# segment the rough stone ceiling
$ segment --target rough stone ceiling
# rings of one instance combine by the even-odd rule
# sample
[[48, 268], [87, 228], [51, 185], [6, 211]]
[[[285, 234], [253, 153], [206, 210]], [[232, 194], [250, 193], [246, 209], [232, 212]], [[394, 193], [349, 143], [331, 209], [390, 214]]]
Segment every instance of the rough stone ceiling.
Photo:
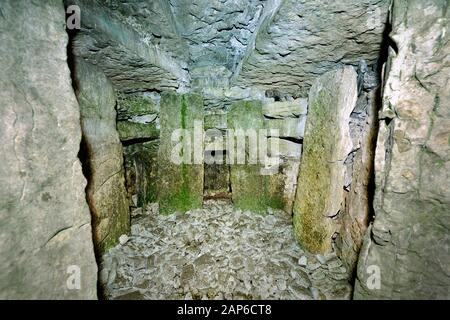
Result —
[[339, 1], [317, 0], [96, 0], [71, 0], [66, 3], [80, 5], [82, 13], [82, 30], [77, 34], [73, 43], [75, 53], [100, 66], [118, 89], [128, 92], [173, 89], [195, 89], [208, 87], [225, 88], [236, 86], [243, 88], [251, 87], [263, 90], [277, 89], [295, 96], [301, 95], [303, 89], [309, 87], [315, 77], [341, 64], [355, 64], [362, 58], [373, 64], [379, 55], [390, 0], [345, 0]]

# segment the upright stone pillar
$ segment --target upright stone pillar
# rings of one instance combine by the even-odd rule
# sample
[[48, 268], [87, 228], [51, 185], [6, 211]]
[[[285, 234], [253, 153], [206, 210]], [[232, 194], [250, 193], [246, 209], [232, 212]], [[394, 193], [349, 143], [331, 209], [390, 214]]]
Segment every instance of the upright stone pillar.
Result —
[[237, 208], [259, 212], [265, 212], [272, 199], [269, 193], [267, 181], [267, 177], [262, 174], [261, 170], [263, 166], [260, 161], [259, 147], [261, 139], [268, 139], [260, 136], [260, 130], [264, 129], [264, 125], [262, 111], [262, 103], [259, 101], [241, 101], [233, 104], [228, 114], [228, 127], [230, 130], [227, 137], [228, 147], [228, 161], [230, 165], [230, 178], [232, 197], [233, 202]]
[[204, 109], [202, 97], [197, 94], [178, 94], [174, 92], [166, 92], [161, 95], [160, 110], [160, 143], [158, 155], [158, 200], [161, 214], [167, 214], [178, 212], [185, 212], [191, 209], [201, 208], [203, 200], [204, 173], [203, 160], [203, 129]]
[[296, 235], [303, 246], [310, 251], [316, 253], [324, 253], [331, 250], [332, 236], [337, 229], [330, 219], [341, 211], [344, 196], [343, 191], [345, 170], [344, 162], [352, 147], [349, 131], [350, 115], [355, 106], [357, 98], [357, 74], [351, 66], [346, 68], [329, 72], [318, 78], [312, 87], [309, 94], [309, 109], [304, 138], [303, 149], [294, 208], [294, 224]]
[[380, 126], [375, 157], [375, 176], [376, 190], [374, 200], [375, 220], [363, 243], [358, 264], [354, 295], [354, 299], [450, 299], [450, 95], [450, 78], [448, 28], [450, 16], [448, 1], [436, 0], [394, 0], [392, 16], [392, 37], [397, 46], [397, 53], [391, 48], [386, 69], [386, 78], [383, 97], [383, 108], [380, 113]]
[[76, 86], [76, 92], [80, 107], [83, 139], [82, 148], [82, 157], [88, 182], [86, 190], [87, 198], [93, 218], [93, 227], [94, 241], [98, 254], [102, 254], [109, 248], [117, 244], [120, 236], [129, 232], [130, 226], [130, 219], [129, 206], [125, 186], [123, 156], [123, 150], [116, 127], [116, 113], [115, 109], [116, 97], [112, 85], [103, 73], [94, 66], [85, 62], [81, 59], [77, 59], [74, 71]]
[[68, 38], [65, 28], [65, 10], [61, 0], [34, 1], [22, 0], [1, 0], [0, 21], [0, 129], [0, 299], [97, 299], [97, 270], [92, 241], [91, 219], [84, 191], [86, 184], [78, 157], [81, 135], [79, 107], [71, 83], [70, 71], [67, 64], [67, 46]]

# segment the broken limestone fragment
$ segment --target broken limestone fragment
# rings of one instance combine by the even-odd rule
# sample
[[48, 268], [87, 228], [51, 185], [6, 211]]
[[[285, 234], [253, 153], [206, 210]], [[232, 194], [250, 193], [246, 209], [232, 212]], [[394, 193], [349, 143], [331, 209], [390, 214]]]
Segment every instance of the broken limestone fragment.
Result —
[[93, 226], [94, 242], [99, 254], [103, 254], [105, 250], [116, 244], [120, 235], [129, 232], [130, 224], [130, 216], [124, 176], [123, 157], [123, 150], [116, 129], [116, 114], [115, 110], [116, 96], [111, 84], [104, 74], [94, 66], [85, 62], [81, 59], [77, 59], [74, 75], [76, 82], [76, 92], [80, 107], [82, 131], [83, 135], [82, 152], [82, 160], [87, 169], [88, 181], [86, 193], [93, 219]]
[[[281, 139], [273, 137], [272, 137], [267, 140], [269, 144], [273, 143], [277, 143], [278, 145], [278, 150], [274, 150], [270, 149], [268, 153], [269, 157], [279, 157], [288, 158], [292, 159], [299, 160], [301, 155], [301, 151], [302, 145], [299, 143], [285, 139]], [[276, 141], [273, 140], [278, 140]]]
[[329, 72], [318, 78], [310, 90], [309, 99], [309, 108], [303, 147], [303, 152], [298, 180], [298, 185], [294, 209], [294, 223], [296, 235], [304, 247], [314, 253], [324, 253], [331, 250], [332, 236], [335, 231], [335, 226], [333, 226], [330, 217], [336, 215], [341, 209], [343, 198], [344, 174], [344, 162], [352, 147], [349, 131], [349, 118], [357, 100], [357, 74], [351, 66]]
[[160, 143], [158, 155], [158, 200], [161, 214], [169, 214], [177, 211], [185, 212], [191, 209], [201, 207], [203, 200], [204, 173], [203, 160], [203, 112], [204, 108], [201, 96], [194, 94], [178, 94], [174, 92], [164, 92], [161, 97], [160, 126]]
[[263, 113], [265, 117], [270, 118], [278, 119], [285, 118], [296, 118], [307, 113], [308, 105], [308, 99], [304, 98], [300, 98], [292, 101], [285, 101], [281, 102], [279, 101], [275, 102], [267, 103], [263, 105]]

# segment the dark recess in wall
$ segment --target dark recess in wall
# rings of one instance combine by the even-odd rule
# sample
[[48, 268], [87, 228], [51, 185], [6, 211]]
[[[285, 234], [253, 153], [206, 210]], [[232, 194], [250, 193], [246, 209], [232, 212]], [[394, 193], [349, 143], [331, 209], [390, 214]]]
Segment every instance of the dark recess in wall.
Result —
[[[82, 168], [82, 172], [87, 182], [85, 189], [85, 195], [91, 214], [91, 227], [92, 239], [94, 239], [94, 233], [92, 223], [92, 216], [91, 207], [88, 200], [86, 192], [87, 187], [88, 187], [91, 175], [91, 170], [89, 164], [89, 152], [87, 143], [86, 143], [84, 135], [82, 134], [78, 156], [81, 163]], [[75, 77], [75, 71], [76, 67], [74, 54], [73, 51], [73, 40], [79, 30], [74, 29], [70, 30], [66, 28], [66, 31], [68, 35], [67, 52], [67, 62], [70, 72], [70, 76], [72, 81], [72, 85], [75, 94], [78, 91], [79, 85]], [[104, 299], [105, 297], [104, 292], [99, 280], [97, 280], [97, 294], [99, 299]], [[94, 241], [94, 250], [96, 262], [98, 267], [101, 259], [99, 255], [98, 249]], [[65, 10], [67, 9], [65, 5]]]

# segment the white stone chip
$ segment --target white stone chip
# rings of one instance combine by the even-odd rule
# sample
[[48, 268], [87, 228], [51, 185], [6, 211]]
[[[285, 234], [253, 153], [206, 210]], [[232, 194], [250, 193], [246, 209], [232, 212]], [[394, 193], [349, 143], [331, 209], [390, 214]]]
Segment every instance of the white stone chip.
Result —
[[125, 234], [124, 234], [120, 236], [119, 239], [120, 244], [123, 245], [127, 243], [129, 239], [129, 237]]

